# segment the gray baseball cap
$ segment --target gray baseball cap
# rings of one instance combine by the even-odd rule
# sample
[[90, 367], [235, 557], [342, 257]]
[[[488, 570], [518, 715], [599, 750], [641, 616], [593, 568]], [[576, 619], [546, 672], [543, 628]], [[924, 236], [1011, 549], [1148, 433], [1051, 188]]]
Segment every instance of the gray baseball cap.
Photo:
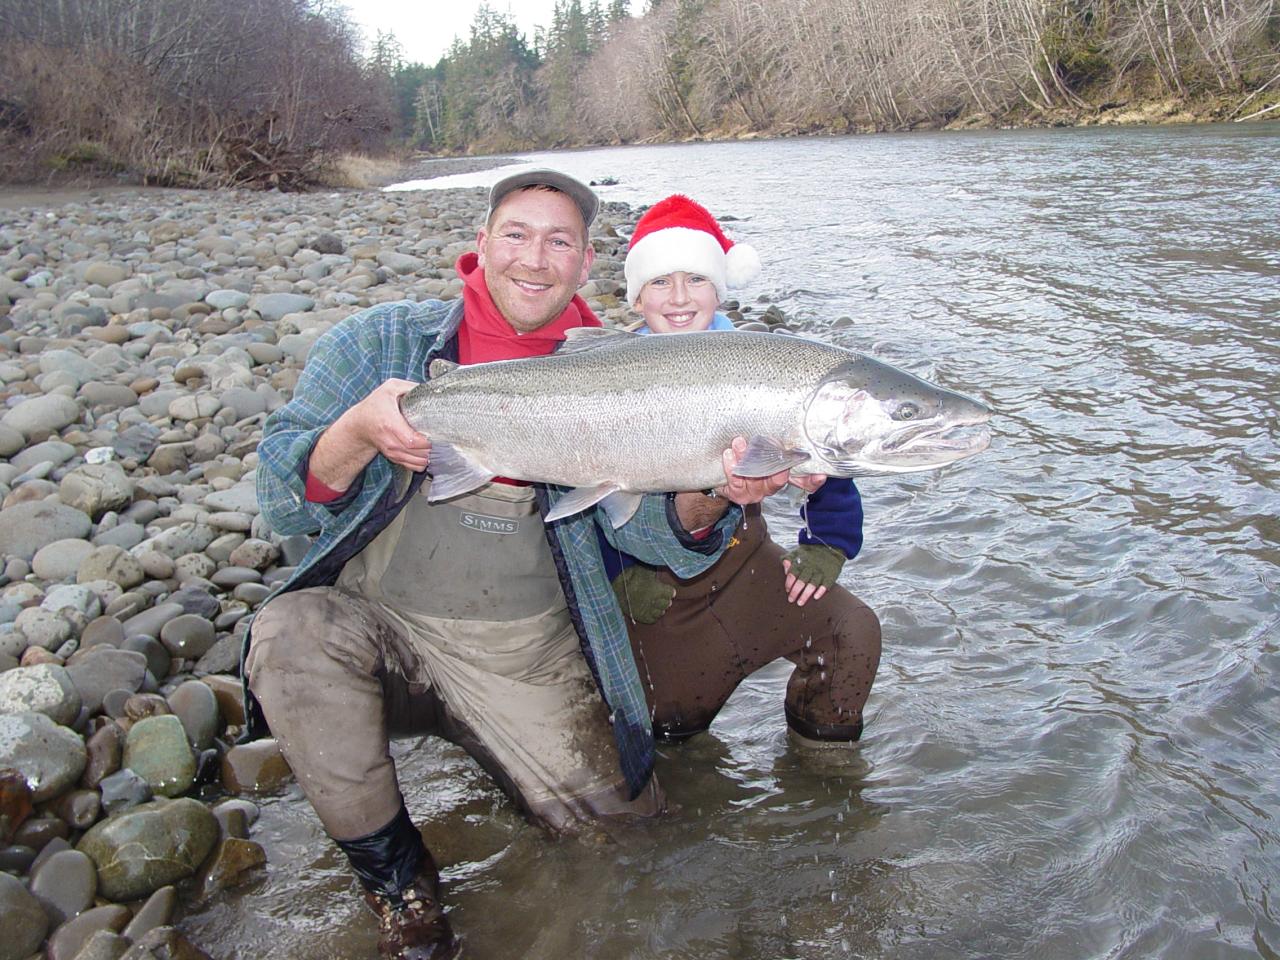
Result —
[[486, 216], [486, 223], [505, 197], [514, 191], [526, 187], [543, 185], [552, 187], [568, 195], [578, 207], [582, 215], [585, 226], [590, 227], [598, 211], [599, 199], [591, 188], [566, 174], [548, 169], [535, 169], [512, 174], [498, 181], [491, 187], [489, 195], [489, 206]]

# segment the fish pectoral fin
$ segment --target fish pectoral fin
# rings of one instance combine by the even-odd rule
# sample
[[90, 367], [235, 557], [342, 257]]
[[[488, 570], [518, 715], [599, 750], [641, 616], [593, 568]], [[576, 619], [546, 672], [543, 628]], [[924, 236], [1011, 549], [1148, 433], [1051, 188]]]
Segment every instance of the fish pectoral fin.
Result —
[[430, 379], [436, 379], [450, 372], [458, 367], [458, 363], [442, 358], [435, 358], [428, 364], [428, 375]]
[[809, 460], [811, 455], [797, 450], [788, 450], [775, 440], [760, 436], [755, 436], [749, 439], [748, 448], [734, 470], [735, 475], [753, 478], [767, 477], [785, 470], [789, 470]]
[[432, 483], [428, 498], [429, 503], [444, 500], [469, 492], [485, 484], [495, 476], [493, 472], [481, 466], [450, 444], [433, 440], [431, 447], [429, 467], [432, 477]]
[[636, 513], [639, 509], [643, 500], [643, 494], [620, 490], [616, 490], [600, 501], [600, 505], [606, 512], [614, 529], [618, 529], [627, 523]]
[[593, 349], [608, 344], [625, 342], [641, 335], [614, 328], [590, 327], [578, 327], [565, 330], [565, 339], [555, 352], [559, 355]]
[[[621, 492], [619, 485], [611, 481], [606, 481], [594, 487], [579, 487], [573, 488], [559, 499], [545, 517], [545, 521], [549, 523], [585, 510], [604, 500], [614, 494]], [[605, 510], [610, 510], [606, 504]]]

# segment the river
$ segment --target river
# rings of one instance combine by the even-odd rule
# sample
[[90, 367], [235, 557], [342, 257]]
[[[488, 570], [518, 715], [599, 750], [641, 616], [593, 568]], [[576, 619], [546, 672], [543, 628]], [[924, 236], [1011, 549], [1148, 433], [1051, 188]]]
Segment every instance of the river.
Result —
[[[1276, 403], [1280, 393], [1280, 124], [935, 133], [614, 148], [519, 157], [589, 179], [616, 178], [602, 198], [644, 204], [679, 190], [700, 199], [761, 252], [766, 271], [742, 300], [776, 302], [802, 329], [984, 399], [997, 410], [991, 450], [937, 473], [865, 479], [866, 547], [842, 579], [882, 617], [886, 647], [860, 750], [841, 761], [814, 762], [788, 749], [780, 707], [788, 666], [779, 662], [745, 683], [708, 735], [662, 750], [657, 773], [680, 811], [613, 842], [550, 841], [522, 821], [466, 756], [442, 743], [398, 744], [410, 806], [444, 865], [448, 900], [469, 960], [884, 958], [1280, 958], [1280, 658], [1279, 653], [1280, 470]], [[187, 918], [195, 940], [221, 955], [332, 959], [373, 952], [374, 926], [352, 899], [353, 881], [298, 795], [267, 803], [260, 828], [275, 858], [265, 880]], [[784, 500], [768, 505], [775, 538], [794, 543], [793, 507]], [[429, 181], [427, 187], [489, 184], [501, 174], [495, 171]]]

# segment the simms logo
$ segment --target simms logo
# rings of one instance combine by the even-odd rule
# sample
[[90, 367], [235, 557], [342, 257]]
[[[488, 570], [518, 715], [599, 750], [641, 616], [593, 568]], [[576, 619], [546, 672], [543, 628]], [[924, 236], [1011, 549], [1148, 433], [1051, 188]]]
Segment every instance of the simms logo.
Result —
[[520, 521], [511, 519], [494, 517], [466, 512], [462, 512], [460, 516], [460, 522], [463, 527], [480, 532], [507, 535], [517, 533]]

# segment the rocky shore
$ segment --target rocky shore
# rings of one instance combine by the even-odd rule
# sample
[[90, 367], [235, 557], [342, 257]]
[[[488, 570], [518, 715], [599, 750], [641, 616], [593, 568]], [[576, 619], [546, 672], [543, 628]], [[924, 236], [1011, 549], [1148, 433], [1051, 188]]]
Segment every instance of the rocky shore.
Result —
[[[249, 617], [300, 560], [309, 541], [276, 534], [259, 512], [255, 491], [256, 449], [267, 415], [289, 399], [315, 339], [347, 315], [382, 301], [458, 297], [454, 260], [472, 245], [486, 203], [482, 189], [442, 192], [305, 195], [134, 191], [0, 210], [0, 754], [0, 960], [92, 960], [206, 956], [179, 931], [182, 906], [251, 879], [271, 854], [251, 838], [258, 798], [283, 788], [292, 777], [273, 740], [234, 745], [244, 719], [238, 673], [241, 641]], [[634, 213], [624, 205], [606, 204], [592, 234], [598, 257], [583, 295], [606, 323], [627, 323], [621, 262]]]

